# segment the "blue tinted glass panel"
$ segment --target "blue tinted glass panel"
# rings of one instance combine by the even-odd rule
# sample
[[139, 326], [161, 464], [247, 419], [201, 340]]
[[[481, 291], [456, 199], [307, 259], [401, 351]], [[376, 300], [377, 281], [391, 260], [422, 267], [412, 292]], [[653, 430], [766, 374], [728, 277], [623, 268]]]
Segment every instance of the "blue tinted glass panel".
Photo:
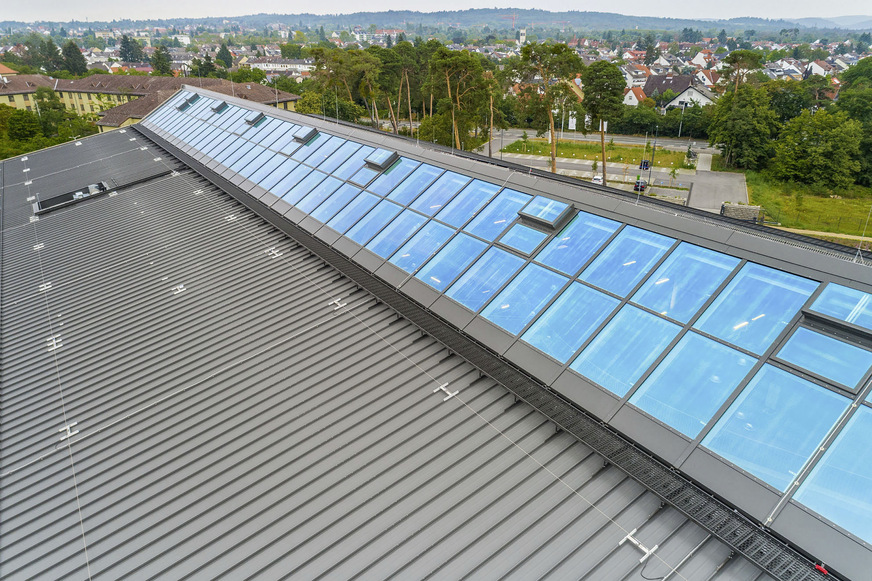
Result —
[[276, 196], [282, 197], [295, 187], [302, 179], [312, 171], [309, 167], [303, 165], [299, 165], [280, 181], [274, 187], [270, 189]]
[[500, 238], [500, 242], [516, 249], [525, 254], [531, 254], [547, 236], [545, 233], [539, 231], [520, 224], [516, 224]]
[[306, 143], [295, 151], [291, 156], [295, 161], [303, 162], [323, 145], [330, 137], [328, 134], [318, 133]]
[[704, 439], [702, 445], [779, 490], [785, 490], [849, 404], [848, 399], [828, 390], [767, 364], [761, 369]]
[[331, 195], [344, 182], [332, 177], [328, 177], [316, 186], [297, 204], [297, 208], [303, 212], [310, 213]]
[[200, 149], [205, 145], [212, 141], [216, 137], [224, 134], [223, 130], [219, 128], [211, 128], [210, 130], [206, 131], [191, 142], [192, 146], [198, 149]]
[[787, 273], [752, 263], [747, 263], [700, 318], [694, 327], [755, 353], [762, 353], [769, 346], [802, 306], [817, 286], [816, 282]]
[[316, 170], [313, 170], [281, 198], [291, 205], [296, 205], [301, 200], [325, 179], [326, 175]]
[[568, 204], [546, 198], [542, 196], [537, 196], [529, 202], [522, 212], [524, 214], [551, 224], [555, 222], [567, 208]]
[[362, 146], [337, 169], [331, 173], [335, 176], [344, 180], [348, 179], [357, 172], [360, 168], [364, 166], [364, 160], [375, 148], [368, 146]]
[[311, 216], [323, 223], [327, 223], [341, 210], [358, 195], [362, 190], [350, 184], [344, 184], [312, 212]]
[[292, 160], [284, 158], [280, 158], [282, 162], [274, 171], [258, 181], [260, 186], [267, 190], [272, 191], [274, 186], [296, 168], [298, 167], [298, 163]]
[[273, 144], [285, 136], [290, 126], [289, 124], [276, 120], [277, 122], [272, 124], [270, 133], [259, 139], [259, 143], [263, 146], [268, 148], [272, 148]]
[[241, 175], [245, 177], [249, 177], [257, 170], [268, 160], [275, 156], [275, 153], [260, 148], [259, 154], [250, 161], [244, 164], [244, 158], [235, 165], [240, 168], [236, 171]]
[[312, 153], [305, 161], [310, 166], [316, 167], [325, 161], [338, 149], [347, 142], [344, 139], [333, 136], [328, 140], [317, 150]]
[[374, 236], [402, 210], [401, 207], [386, 200], [382, 200], [350, 229], [346, 235], [359, 244], [364, 245]]
[[226, 151], [225, 145], [233, 142], [238, 138], [230, 134], [225, 134], [220, 136], [201, 150], [205, 154], [214, 159], [218, 154]]
[[872, 330], [872, 295], [853, 289], [836, 284], [830, 282], [811, 307], [813, 310], [856, 325]]
[[633, 301], [661, 314], [686, 323], [703, 305], [739, 262], [737, 258], [685, 243], [681, 243], [633, 297]]
[[679, 332], [680, 327], [661, 318], [626, 304], [571, 364], [571, 368], [619, 396], [624, 396]]
[[282, 122], [274, 118], [266, 118], [266, 120], [258, 125], [255, 132], [245, 137], [252, 141], [260, 144], [263, 146], [267, 146], [263, 142], [276, 128], [282, 124]]
[[861, 406], [847, 424], [795, 494], [794, 499], [867, 542], [872, 542], [872, 455], [872, 445], [872, 408]]
[[629, 402], [692, 439], [696, 437], [755, 364], [757, 359], [692, 332], [684, 336], [633, 395]]
[[285, 123], [280, 137], [269, 146], [269, 147], [275, 151], [282, 151], [288, 144], [293, 142], [293, 133], [298, 126], [289, 123]]
[[778, 353], [778, 357], [800, 367], [854, 389], [872, 364], [872, 352], [800, 326]]
[[502, 233], [517, 217], [517, 212], [533, 197], [510, 189], [505, 189], [482, 210], [468, 225], [464, 230], [487, 240], [492, 241]]
[[528, 264], [481, 313], [484, 317], [512, 334], [519, 334], [529, 322], [534, 318], [568, 281], [567, 278], [534, 264]]
[[335, 152], [321, 162], [317, 167], [327, 173], [331, 173], [348, 159], [360, 146], [360, 144], [348, 141], [341, 145]]
[[286, 142], [281, 148], [277, 148], [282, 154], [286, 155], [291, 156], [304, 145], [297, 141], [291, 136], [291, 140], [286, 140]]
[[285, 160], [282, 156], [278, 156], [273, 153], [267, 162], [257, 169], [249, 178], [253, 182], [258, 184], [273, 173]]
[[351, 201], [328, 222], [328, 226], [341, 233], [343, 233], [351, 227], [374, 206], [381, 199], [364, 191]]
[[442, 291], [470, 264], [485, 250], [487, 244], [464, 234], [460, 233], [441, 249], [415, 276], [419, 279], [440, 291]]
[[376, 179], [368, 189], [373, 192], [382, 196], [385, 196], [415, 168], [419, 165], [419, 162], [406, 158], [401, 158]]
[[408, 204], [418, 196], [426, 187], [430, 185], [437, 176], [442, 173], [443, 169], [426, 164], [422, 164], [397, 186], [389, 194], [388, 198], [404, 205]]
[[523, 340], [562, 363], [566, 362], [581, 346], [618, 305], [618, 300], [574, 281], [547, 310], [522, 336]]
[[442, 209], [447, 202], [469, 181], [468, 177], [448, 171], [441, 176], [416, 199], [410, 207], [428, 216], [432, 216]]
[[230, 167], [233, 163], [254, 148], [254, 144], [238, 139], [236, 141], [229, 144], [224, 144], [227, 148], [226, 152], [217, 154], [214, 158], [226, 167]]
[[455, 282], [447, 291], [446, 295], [470, 309], [477, 312], [486, 302], [492, 298], [503, 285], [524, 263], [523, 259], [505, 251], [492, 247]]
[[474, 180], [465, 187], [451, 202], [447, 204], [437, 216], [438, 219], [450, 224], [456, 228], [460, 228], [470, 220], [499, 190], [499, 186], [478, 180]]
[[584, 271], [579, 278], [601, 288], [623, 297], [631, 291], [665, 253], [675, 240], [670, 238], [631, 226], [626, 226]]
[[619, 227], [620, 223], [584, 212], [579, 212], [573, 220], [537, 255], [536, 260], [570, 275], [577, 273]]
[[390, 262], [408, 272], [413, 272], [440, 248], [443, 243], [455, 232], [447, 226], [431, 221], [419, 231], [402, 247], [391, 257]]
[[364, 166], [355, 173], [349, 180], [350, 181], [362, 187], [364, 187], [378, 175], [378, 171], [370, 167]]
[[386, 258], [395, 252], [399, 246], [408, 240], [411, 235], [428, 219], [417, 213], [410, 210], [405, 210], [395, 218], [380, 232], [374, 237], [366, 247], [378, 255]]
[[262, 147], [256, 145], [229, 166], [234, 172], [239, 172], [265, 151]]

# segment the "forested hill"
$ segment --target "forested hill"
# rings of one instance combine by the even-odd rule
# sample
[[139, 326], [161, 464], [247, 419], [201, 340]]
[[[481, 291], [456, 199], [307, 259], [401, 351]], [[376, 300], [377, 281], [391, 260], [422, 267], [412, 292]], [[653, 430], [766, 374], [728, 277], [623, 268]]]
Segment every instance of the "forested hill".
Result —
[[[164, 26], [189, 24], [210, 26], [220, 26], [230, 21], [246, 26], [262, 27], [273, 23], [283, 23], [290, 26], [311, 27], [323, 26], [327, 29], [348, 28], [357, 25], [368, 26], [373, 24], [380, 28], [402, 28], [413, 31], [417, 26], [470, 28], [487, 26], [492, 29], [511, 29], [513, 15], [515, 28], [565, 28], [580, 32], [612, 30], [680, 30], [684, 28], [693, 28], [705, 31], [724, 28], [730, 33], [751, 29], [758, 31], [813, 27], [792, 21], [742, 17], [725, 20], [680, 19], [624, 15], [615, 13], [570, 11], [554, 12], [532, 9], [492, 9], [430, 12], [400, 11], [365, 12], [323, 15], [309, 14], [258, 14], [235, 17], [214, 17], [190, 19], [160, 19], [144, 21], [124, 20], [61, 23], [44, 22], [40, 24], [86, 25], [96, 29], [111, 27], [141, 27], [149, 25]], [[7, 21], [0, 24], [3, 29], [9, 27], [16, 28], [24, 23]]]

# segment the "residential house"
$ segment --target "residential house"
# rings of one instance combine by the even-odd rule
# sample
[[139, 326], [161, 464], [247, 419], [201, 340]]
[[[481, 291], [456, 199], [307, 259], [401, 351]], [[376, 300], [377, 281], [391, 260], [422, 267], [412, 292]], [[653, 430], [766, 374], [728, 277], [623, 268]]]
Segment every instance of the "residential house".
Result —
[[624, 95], [623, 104], [630, 106], [639, 106], [646, 98], [644, 91], [639, 87], [629, 87], [624, 89]]
[[716, 101], [717, 95], [703, 86], [698, 85], [694, 85], [688, 87], [673, 99], [666, 104], [665, 108], [701, 106], [712, 104]]

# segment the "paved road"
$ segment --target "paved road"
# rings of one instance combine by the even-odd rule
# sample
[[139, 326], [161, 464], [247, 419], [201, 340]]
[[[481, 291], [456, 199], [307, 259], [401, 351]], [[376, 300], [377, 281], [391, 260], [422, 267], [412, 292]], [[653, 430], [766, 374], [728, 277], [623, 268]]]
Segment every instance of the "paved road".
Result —
[[[657, 193], [672, 196], [686, 196], [688, 192], [669, 188], [691, 188], [690, 207], [718, 212], [723, 201], [748, 203], [747, 190], [743, 174], [700, 170], [679, 170], [678, 176], [673, 179], [665, 169], [654, 168], [649, 172], [642, 172], [636, 167], [610, 162], [607, 166], [607, 177], [615, 182], [610, 184], [617, 187], [623, 182], [633, 183], [639, 174], [653, 186], [666, 186], [662, 189], [657, 187]], [[558, 158], [557, 163], [558, 172], [586, 179], [592, 178], [592, 161]], [[503, 159], [539, 169], [549, 169], [550, 161], [548, 157], [517, 154], [502, 154]]]
[[[657, 143], [658, 147], [662, 146], [672, 151], [686, 151], [689, 143], [695, 152], [714, 154], [720, 151], [708, 146], [708, 140], [688, 138], [675, 138], [657, 137]], [[501, 141], [504, 147], [521, 138], [524, 129], [509, 129], [504, 131], [497, 131], [492, 142], [495, 155], [499, 150]], [[645, 136], [607, 135], [606, 140], [614, 139], [615, 144], [645, 145]], [[586, 134], [566, 131], [561, 138], [558, 134], [558, 140], [570, 140], [600, 142], [599, 134]], [[529, 138], [535, 137], [535, 131], [527, 130]], [[654, 136], [649, 134], [648, 142], [653, 144]], [[487, 151], [486, 144], [483, 150]]]

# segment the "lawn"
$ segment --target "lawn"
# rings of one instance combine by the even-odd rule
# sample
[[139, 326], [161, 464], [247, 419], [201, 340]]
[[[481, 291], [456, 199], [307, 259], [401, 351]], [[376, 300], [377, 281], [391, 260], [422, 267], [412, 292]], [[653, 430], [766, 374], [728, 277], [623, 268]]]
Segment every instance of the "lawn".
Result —
[[[622, 163], [638, 166], [642, 159], [651, 159], [651, 147], [628, 145], [606, 145], [607, 162]], [[558, 141], [557, 157], [594, 160], [601, 161], [601, 144], [592, 142]], [[506, 153], [523, 153], [537, 155], [550, 156], [550, 145], [545, 139], [528, 139], [525, 145], [524, 140], [518, 140], [505, 147], [502, 151]], [[665, 150], [658, 148], [654, 156], [654, 166], [669, 168], [676, 167], [680, 168], [685, 167], [685, 153]]]
[[751, 203], [763, 207], [767, 221], [778, 222], [784, 227], [856, 235], [872, 235], [872, 219], [867, 230], [867, 219], [872, 208], [872, 189], [855, 185], [837, 192], [815, 191], [812, 187], [803, 185], [777, 182], [768, 178], [763, 172], [747, 171], [746, 176]]

